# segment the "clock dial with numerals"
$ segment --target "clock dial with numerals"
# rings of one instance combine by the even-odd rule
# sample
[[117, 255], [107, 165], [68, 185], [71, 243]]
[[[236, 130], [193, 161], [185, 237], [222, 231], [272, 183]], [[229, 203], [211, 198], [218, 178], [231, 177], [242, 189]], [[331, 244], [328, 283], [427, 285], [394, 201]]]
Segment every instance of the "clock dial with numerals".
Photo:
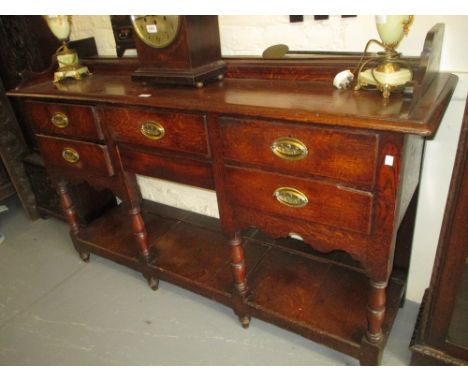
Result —
[[178, 35], [180, 23], [180, 16], [176, 16], [148, 15], [144, 16], [140, 15], [133, 15], [131, 18], [135, 31], [142, 41], [149, 46], [155, 48], [164, 48], [170, 45]]

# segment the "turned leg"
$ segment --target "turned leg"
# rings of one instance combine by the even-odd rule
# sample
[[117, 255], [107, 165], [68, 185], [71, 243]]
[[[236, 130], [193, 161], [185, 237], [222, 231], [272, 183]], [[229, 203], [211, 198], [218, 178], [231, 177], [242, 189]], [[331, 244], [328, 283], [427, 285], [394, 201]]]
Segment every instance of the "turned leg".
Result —
[[244, 254], [240, 232], [236, 232], [233, 239], [229, 243], [231, 247], [231, 265], [234, 281], [234, 293], [233, 297], [234, 301], [234, 311], [238, 316], [241, 323], [244, 328], [248, 328], [250, 321], [250, 315], [245, 310], [245, 300], [248, 293], [248, 289], [246, 279], [246, 270]]
[[135, 207], [135, 208], [130, 209], [129, 213], [131, 220], [133, 233], [138, 249], [139, 260], [141, 264], [143, 272], [144, 277], [146, 278], [151, 289], [158, 290], [159, 280], [151, 274], [148, 269], [148, 265], [150, 261], [149, 254], [150, 254], [148, 242], [147, 234], [144, 221], [141, 215], [140, 208]]
[[133, 233], [138, 249], [138, 254], [141, 261], [146, 265], [149, 261], [149, 249], [147, 239], [147, 234], [144, 222], [139, 208], [133, 208], [129, 210], [129, 214], [131, 219]]
[[367, 317], [368, 327], [366, 335], [369, 342], [372, 343], [377, 343], [381, 342], [383, 338], [382, 325], [385, 317], [386, 295], [387, 282], [378, 282], [371, 280], [370, 283], [370, 291], [367, 309]]
[[386, 289], [387, 283], [370, 280], [370, 290], [367, 309], [367, 318], [368, 328], [365, 336], [363, 336], [360, 346], [360, 351], [359, 360], [361, 365], [373, 366], [380, 365], [383, 352], [384, 338], [382, 328], [385, 315], [386, 295]]
[[59, 195], [60, 199], [61, 206], [66, 219], [69, 225], [70, 225], [71, 233], [75, 235], [79, 233], [79, 226], [73, 202], [68, 192], [67, 182], [62, 181], [57, 184], [57, 191]]
[[[73, 239], [78, 235], [79, 231], [79, 225], [75, 209], [72, 200], [68, 191], [67, 181], [60, 181], [57, 185], [57, 191], [59, 196], [62, 209], [65, 217], [70, 227], [70, 232]], [[81, 259], [86, 262], [89, 262], [90, 254], [89, 252], [78, 250]]]

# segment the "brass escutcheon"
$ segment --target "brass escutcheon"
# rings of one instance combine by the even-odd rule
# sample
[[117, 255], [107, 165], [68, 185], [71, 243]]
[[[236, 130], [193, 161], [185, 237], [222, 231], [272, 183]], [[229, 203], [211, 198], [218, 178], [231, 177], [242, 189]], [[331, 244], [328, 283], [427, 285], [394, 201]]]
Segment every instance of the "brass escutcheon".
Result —
[[304, 158], [308, 155], [308, 149], [306, 145], [298, 139], [289, 137], [282, 137], [275, 140], [271, 146], [271, 149], [274, 154], [279, 157], [286, 160], [300, 160]]
[[73, 164], [77, 163], [80, 159], [80, 157], [78, 153], [75, 149], [71, 148], [64, 148], [62, 152], [62, 156], [64, 159], [66, 161], [72, 164]]
[[294, 188], [288, 187], [280, 187], [275, 190], [273, 194], [277, 201], [289, 207], [297, 208], [301, 208], [305, 207], [308, 203], [308, 199], [306, 195], [300, 191]]
[[140, 124], [140, 132], [147, 138], [153, 140], [158, 140], [163, 138], [165, 134], [165, 130], [163, 126], [159, 123], [154, 121], [147, 121]]
[[51, 121], [54, 126], [61, 129], [66, 128], [69, 124], [69, 120], [66, 114], [65, 114], [61, 112], [55, 112], [51, 118]]

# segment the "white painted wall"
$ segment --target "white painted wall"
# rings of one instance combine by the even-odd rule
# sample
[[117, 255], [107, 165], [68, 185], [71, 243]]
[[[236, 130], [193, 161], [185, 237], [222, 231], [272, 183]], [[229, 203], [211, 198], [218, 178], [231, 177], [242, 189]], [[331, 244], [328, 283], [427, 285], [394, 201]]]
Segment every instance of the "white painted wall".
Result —
[[419, 302], [422, 298], [424, 291], [429, 285], [436, 250], [453, 167], [468, 89], [468, 73], [455, 73], [459, 78], [459, 82], [437, 133], [433, 139], [427, 141], [424, 156], [416, 221], [408, 286], [408, 298]]
[[[468, 16], [416, 16], [408, 37], [401, 42], [399, 49], [404, 55], [420, 55], [427, 31], [435, 24], [441, 22], [446, 25], [441, 64], [442, 71], [456, 72], [460, 79], [459, 85], [435, 137], [427, 142], [422, 174], [420, 194], [413, 247], [407, 298], [417, 302], [421, 301], [424, 289], [428, 287], [438, 240], [458, 139], [468, 86], [468, 52], [465, 41], [468, 31]], [[219, 17], [222, 51], [223, 55], [260, 55], [265, 48], [274, 44], [283, 43], [296, 50], [362, 51], [368, 39], [378, 37], [375, 27], [373, 16], [359, 16], [355, 18], [343, 19], [338, 16], [331, 16], [329, 20], [315, 21], [312, 16], [305, 16], [304, 22], [291, 24], [287, 16], [224, 16]], [[217, 203], [214, 192], [139, 176], [139, 182], [145, 198], [212, 216], [218, 217]], [[115, 47], [109, 16], [73, 16], [72, 39], [94, 36], [97, 42], [99, 55], [115, 56]]]
[[[284, 15], [268, 16], [244, 16], [220, 15], [219, 19], [221, 42], [223, 55], [259, 55], [267, 47], [274, 44], [285, 43], [292, 49], [323, 50], [362, 51], [367, 41], [371, 38], [379, 38], [375, 27], [374, 16], [360, 16], [353, 18], [342, 18], [338, 16], [332, 16], [327, 20], [315, 21], [312, 16], [305, 16], [303, 23], [289, 23], [289, 17]], [[464, 49], [466, 36], [468, 32], [468, 16], [424, 16], [420, 15], [415, 18], [409, 34], [400, 44], [399, 49], [404, 55], [420, 55], [427, 31], [435, 24], [441, 22], [446, 26], [441, 66], [441, 70], [446, 71], [468, 72], [468, 52]], [[73, 22], [72, 39], [76, 39], [94, 36], [96, 40], [99, 54], [115, 56], [115, 44], [112, 33], [109, 16], [98, 16], [73, 16]]]
[[[305, 16], [303, 23], [289, 23], [289, 16], [219, 16], [222, 52], [227, 55], [260, 54], [267, 47], [274, 44], [282, 43], [286, 44], [293, 50], [325, 50], [362, 51], [367, 41], [371, 38], [378, 38], [374, 16], [359, 16], [355, 18], [342, 18], [338, 16], [332, 16], [327, 20], [315, 21], [312, 16]], [[441, 65], [443, 71], [468, 71], [468, 54], [460, 49], [468, 32], [468, 16], [416, 16], [408, 36], [400, 44], [399, 49], [403, 54], [419, 56], [428, 30], [435, 24], [441, 22], [446, 24], [443, 57]]]

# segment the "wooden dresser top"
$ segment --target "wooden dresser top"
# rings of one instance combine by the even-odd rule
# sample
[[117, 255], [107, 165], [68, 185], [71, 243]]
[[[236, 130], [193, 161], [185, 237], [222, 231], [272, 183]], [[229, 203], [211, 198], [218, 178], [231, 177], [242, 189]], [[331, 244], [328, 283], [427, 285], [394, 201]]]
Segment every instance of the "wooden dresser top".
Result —
[[369, 91], [336, 90], [330, 83], [319, 81], [299, 81], [227, 78], [220, 82], [208, 84], [202, 89], [183, 87], [155, 86], [144, 86], [131, 80], [130, 73], [115, 75], [95, 73], [94, 75], [81, 81], [67, 81], [56, 85], [48, 78], [9, 92], [9, 96], [15, 96], [60, 101], [144, 106], [171, 109], [280, 119], [284, 120], [391, 131], [429, 136], [435, 132], [457, 82], [457, 77], [447, 73], [438, 74], [424, 95], [417, 100], [398, 94], [392, 94], [388, 100], [384, 100], [380, 93]]

